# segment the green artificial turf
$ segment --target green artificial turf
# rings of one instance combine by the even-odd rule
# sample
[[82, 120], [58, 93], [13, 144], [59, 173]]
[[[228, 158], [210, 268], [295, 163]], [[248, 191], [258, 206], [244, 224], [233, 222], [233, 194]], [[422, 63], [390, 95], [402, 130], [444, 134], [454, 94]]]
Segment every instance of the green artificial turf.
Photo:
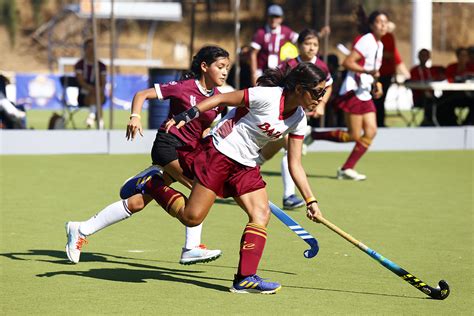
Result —
[[[238, 261], [239, 242], [246, 220], [245, 213], [230, 201], [217, 201], [204, 224], [203, 240], [209, 247], [223, 249], [223, 256], [216, 262], [182, 267], [178, 262], [184, 238], [184, 227], [157, 206], [151, 205], [139, 214], [89, 237], [79, 264], [69, 264], [64, 252], [65, 238], [64, 223], [69, 220], [86, 220], [107, 205], [117, 200], [120, 183], [149, 164], [147, 155], [0, 156], [1, 169], [0, 254], [0, 310], [2, 315], [39, 314], [43, 315], [142, 314], [168, 315], [173, 314], [226, 315], [230, 314], [277, 315], [344, 315], [349, 314], [420, 315], [472, 315], [473, 281], [473, 151], [447, 151], [440, 152], [369, 152], [356, 167], [369, 178], [364, 182], [337, 181], [335, 171], [343, 162], [348, 153], [311, 153], [304, 157], [304, 165], [325, 217], [356, 238], [430, 285], [435, 286], [440, 279], [448, 280], [452, 293], [444, 302], [430, 299], [330, 230], [305, 218], [303, 209], [287, 212], [319, 241], [320, 252], [313, 260], [302, 257], [307, 245], [274, 217], [269, 224], [267, 245], [258, 271], [262, 277], [281, 282], [283, 287], [276, 295], [239, 295], [228, 292]], [[282, 191], [279, 156], [262, 167], [271, 201], [280, 206]]]

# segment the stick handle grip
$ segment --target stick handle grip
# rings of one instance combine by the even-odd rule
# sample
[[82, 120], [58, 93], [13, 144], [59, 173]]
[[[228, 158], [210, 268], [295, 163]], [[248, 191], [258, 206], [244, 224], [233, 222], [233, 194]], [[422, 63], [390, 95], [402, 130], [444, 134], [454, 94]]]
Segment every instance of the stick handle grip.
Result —
[[316, 216], [317, 220], [319, 221], [327, 227], [357, 247], [365, 251], [367, 247], [362, 243], [349, 234], [344, 231], [323, 217], [319, 216]]

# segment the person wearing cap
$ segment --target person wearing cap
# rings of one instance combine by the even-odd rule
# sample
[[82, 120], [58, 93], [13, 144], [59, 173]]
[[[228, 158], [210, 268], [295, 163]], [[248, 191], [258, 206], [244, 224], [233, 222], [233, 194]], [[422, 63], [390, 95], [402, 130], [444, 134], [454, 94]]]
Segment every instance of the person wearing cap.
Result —
[[254, 35], [251, 44], [252, 49], [250, 61], [252, 80], [252, 84], [256, 86], [256, 81], [263, 73], [263, 71], [269, 68], [276, 68], [280, 63], [280, 48], [287, 42], [297, 43], [298, 34], [287, 26], [282, 25], [284, 14], [282, 7], [278, 5], [274, 4], [268, 7], [267, 12], [267, 22], [265, 26], [258, 29]]

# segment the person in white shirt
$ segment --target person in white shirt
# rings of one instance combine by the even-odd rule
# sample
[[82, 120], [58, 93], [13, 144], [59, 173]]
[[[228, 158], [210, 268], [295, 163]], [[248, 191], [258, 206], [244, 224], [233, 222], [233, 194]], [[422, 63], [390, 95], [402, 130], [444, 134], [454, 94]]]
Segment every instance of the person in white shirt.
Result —
[[[326, 75], [312, 63], [301, 63], [285, 73], [279, 69], [267, 69], [259, 79], [257, 87], [214, 96], [199, 103], [194, 107], [176, 116], [166, 124], [167, 130], [175, 126], [179, 128], [208, 110], [221, 105], [236, 106], [212, 130], [200, 147], [184, 158], [186, 160], [184, 174], [194, 174], [194, 182], [191, 194], [185, 206], [176, 210], [172, 215], [176, 217], [186, 226], [197, 226], [205, 219], [217, 196], [234, 198], [248, 216], [249, 221], [244, 230], [241, 242], [239, 267], [230, 291], [237, 293], [276, 293], [282, 286], [275, 282], [264, 282], [256, 273], [267, 237], [266, 228], [270, 218], [268, 197], [257, 161], [260, 149], [268, 143], [289, 135], [288, 150], [289, 169], [294, 181], [307, 204], [307, 217], [315, 221], [322, 215], [312, 191], [301, 163], [301, 156], [303, 141], [307, 125], [305, 111], [314, 111], [324, 95]], [[176, 191], [170, 194], [170, 204], [180, 193]]]
[[311, 134], [304, 142], [308, 144], [314, 140], [324, 140], [336, 142], [356, 142], [353, 150], [344, 164], [337, 172], [337, 179], [365, 180], [366, 176], [357, 172], [354, 168], [356, 164], [365, 153], [375, 137], [377, 130], [376, 109], [372, 99], [382, 97], [382, 85], [376, 80], [379, 76], [379, 70], [382, 62], [383, 46], [381, 39], [387, 32], [388, 19], [386, 14], [380, 11], [374, 11], [368, 17], [368, 32], [355, 40], [352, 51], [346, 58], [343, 63], [348, 72], [339, 92], [340, 96], [335, 102], [344, 112], [346, 123], [349, 131], [335, 130], [320, 132], [313, 130]]

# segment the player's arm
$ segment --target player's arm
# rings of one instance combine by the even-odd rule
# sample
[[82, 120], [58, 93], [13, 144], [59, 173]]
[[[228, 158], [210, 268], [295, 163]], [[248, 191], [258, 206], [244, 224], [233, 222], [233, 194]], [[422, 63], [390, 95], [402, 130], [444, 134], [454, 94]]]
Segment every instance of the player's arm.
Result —
[[364, 73], [374, 75], [375, 75], [379, 72], [377, 70], [373, 70], [369, 71], [365, 69], [358, 63], [362, 58], [362, 56], [357, 50], [353, 49], [349, 55], [345, 58], [342, 65], [348, 70], [359, 73]]
[[195, 106], [190, 109], [179, 114], [175, 116], [167, 122], [165, 128], [167, 133], [171, 127], [175, 125], [179, 128], [196, 118], [198, 118], [200, 113], [202, 113], [221, 105], [228, 106], [241, 107], [245, 106], [244, 95], [244, 90], [239, 90], [228, 93], [218, 94], [213, 96], [202, 101]]
[[250, 53], [250, 64], [251, 78], [251, 82], [253, 86], [256, 86], [258, 77], [257, 72], [257, 57], [259, 50], [252, 48], [251, 52]]
[[313, 221], [317, 221], [315, 216], [323, 216], [319, 208], [318, 203], [312, 191], [310, 186], [304, 169], [302, 165], [301, 161], [303, 138], [298, 138], [290, 136], [288, 142], [288, 160], [289, 170], [293, 180], [298, 188], [301, 194], [305, 200], [307, 204], [307, 217]]
[[127, 140], [133, 140], [135, 137], [138, 131], [142, 137], [143, 135], [143, 129], [141, 123], [141, 116], [140, 116], [144, 102], [149, 99], [154, 99], [158, 98], [155, 88], [148, 88], [150, 89], [140, 90], [134, 95], [131, 108], [131, 112], [130, 119], [127, 125], [126, 136]]
[[82, 73], [77, 71], [75, 73], [76, 79], [81, 88], [90, 91], [88, 92], [92, 92], [94, 88], [94, 87], [86, 82], [84, 77]]

